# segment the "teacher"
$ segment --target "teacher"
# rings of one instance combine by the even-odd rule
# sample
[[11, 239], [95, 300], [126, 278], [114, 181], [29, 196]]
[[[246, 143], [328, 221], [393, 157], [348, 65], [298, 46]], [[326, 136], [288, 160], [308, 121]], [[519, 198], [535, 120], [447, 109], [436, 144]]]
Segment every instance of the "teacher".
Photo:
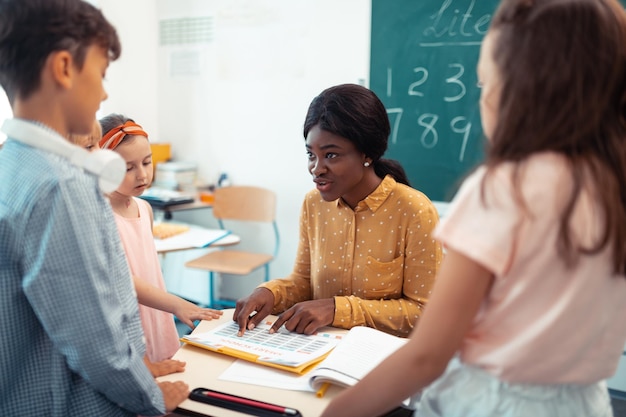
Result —
[[403, 168], [395, 161], [382, 158], [387, 148], [390, 126], [385, 107], [372, 91], [359, 85], [343, 84], [326, 89], [311, 102], [304, 124], [305, 147], [308, 158], [308, 168], [316, 187], [305, 196], [300, 215], [300, 240], [293, 272], [288, 277], [263, 283], [247, 297], [237, 301], [233, 318], [239, 325], [240, 335], [253, 328], [270, 313], [279, 315], [270, 331], [276, 331], [284, 324], [287, 330], [312, 335], [321, 327], [330, 326], [347, 329], [357, 326], [368, 326], [399, 336], [408, 336], [424, 311], [442, 258], [442, 249], [430, 234], [438, 222], [438, 214], [433, 204], [423, 193], [410, 187]]

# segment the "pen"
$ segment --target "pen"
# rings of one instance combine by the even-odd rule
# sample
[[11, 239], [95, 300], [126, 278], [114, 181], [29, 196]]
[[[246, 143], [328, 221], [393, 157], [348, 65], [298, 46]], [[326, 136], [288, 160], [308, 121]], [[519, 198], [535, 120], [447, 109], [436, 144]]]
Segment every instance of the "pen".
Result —
[[298, 416], [301, 414], [295, 409], [246, 398], [224, 393], [202, 388], [198, 388], [193, 390], [189, 398], [239, 411], [248, 411], [254, 409], [265, 412], [263, 415], [270, 413], [279, 416]]
[[322, 398], [329, 387], [331, 385], [327, 382], [326, 382], [324, 383], [323, 383], [317, 392], [316, 395], [318, 398]]

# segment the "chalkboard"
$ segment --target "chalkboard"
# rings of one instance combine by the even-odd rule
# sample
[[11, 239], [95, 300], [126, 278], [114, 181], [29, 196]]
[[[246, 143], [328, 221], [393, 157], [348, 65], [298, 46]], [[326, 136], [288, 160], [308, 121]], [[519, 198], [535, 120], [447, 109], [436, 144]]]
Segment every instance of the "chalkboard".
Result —
[[[398, 160], [405, 168], [412, 186], [424, 192], [431, 200], [450, 201], [466, 174], [484, 159], [484, 140], [480, 122], [476, 68], [481, 43], [500, 0], [372, 0], [370, 78], [370, 87], [380, 98], [386, 106], [392, 128], [386, 157]], [[626, 6], [626, 0], [621, 0], [621, 5]]]
[[370, 87], [386, 105], [392, 129], [386, 157], [398, 160], [405, 168], [412, 186], [425, 193], [431, 200], [448, 201], [453, 197], [464, 176], [484, 158], [484, 140], [481, 129], [478, 103], [480, 92], [477, 86], [476, 67], [482, 40], [489, 27], [492, 15], [498, 4], [497, 0], [372, 0]]

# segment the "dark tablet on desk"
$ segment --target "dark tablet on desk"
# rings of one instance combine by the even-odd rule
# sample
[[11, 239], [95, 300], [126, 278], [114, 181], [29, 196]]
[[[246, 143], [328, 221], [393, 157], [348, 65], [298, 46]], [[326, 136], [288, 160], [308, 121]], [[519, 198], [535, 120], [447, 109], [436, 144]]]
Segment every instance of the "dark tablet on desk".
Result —
[[[188, 397], [192, 400], [245, 413], [251, 415], [261, 417], [302, 417], [301, 412], [295, 409], [246, 398], [203, 388], [195, 388]], [[412, 417], [414, 410], [400, 406], [380, 417]], [[184, 416], [197, 417], [206, 417], [203, 415], [192, 412], [188, 415], [186, 410]]]
[[155, 188], [150, 188], [143, 193], [140, 197], [148, 202], [152, 207], [162, 209], [172, 206], [183, 204], [191, 203], [195, 201], [193, 197], [189, 195], [175, 191]]
[[188, 397], [192, 400], [201, 402], [215, 406], [229, 409], [250, 415], [260, 417], [302, 417], [302, 415], [298, 410], [288, 407], [278, 405], [217, 391], [204, 388], [195, 388]]
[[184, 197], [173, 199], [163, 200], [141, 197], [143, 199], [147, 201], [153, 208], [164, 209], [169, 207], [178, 205], [183, 204], [192, 203], [196, 200], [190, 197]]

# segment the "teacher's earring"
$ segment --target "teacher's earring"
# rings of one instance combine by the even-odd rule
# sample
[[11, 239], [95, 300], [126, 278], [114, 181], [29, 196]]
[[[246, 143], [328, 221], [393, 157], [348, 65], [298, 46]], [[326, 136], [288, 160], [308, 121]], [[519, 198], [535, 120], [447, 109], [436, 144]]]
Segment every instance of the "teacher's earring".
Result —
[[370, 166], [370, 162], [366, 161], [363, 165], [366, 167], [369, 167]]

